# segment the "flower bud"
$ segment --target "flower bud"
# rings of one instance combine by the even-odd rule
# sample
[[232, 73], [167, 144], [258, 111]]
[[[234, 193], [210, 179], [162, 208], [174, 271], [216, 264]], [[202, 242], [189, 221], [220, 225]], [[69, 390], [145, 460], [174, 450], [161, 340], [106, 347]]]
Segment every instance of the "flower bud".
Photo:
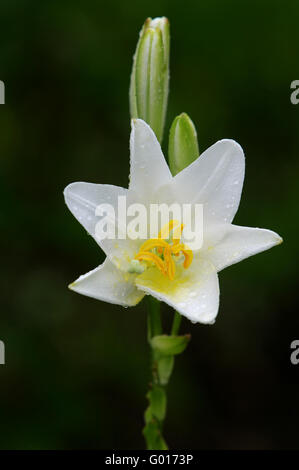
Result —
[[175, 118], [170, 129], [168, 155], [170, 169], [173, 175], [175, 175], [191, 164], [199, 155], [199, 152], [196, 129], [192, 121], [186, 113], [183, 113]]
[[167, 106], [169, 75], [169, 47], [170, 43], [169, 24], [167, 17], [153, 19], [149, 18], [146, 20], [141, 31], [133, 61], [129, 96], [130, 100], [130, 106], [131, 118], [139, 118], [148, 123], [155, 133], [160, 143], [162, 139]]

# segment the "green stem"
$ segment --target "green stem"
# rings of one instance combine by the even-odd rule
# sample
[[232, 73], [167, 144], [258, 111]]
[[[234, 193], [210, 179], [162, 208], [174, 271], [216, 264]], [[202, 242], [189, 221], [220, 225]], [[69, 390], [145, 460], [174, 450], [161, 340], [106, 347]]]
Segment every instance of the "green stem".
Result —
[[158, 300], [151, 296], [149, 296], [147, 300], [148, 300], [148, 337], [150, 340], [152, 336], [160, 335], [162, 332], [162, 326], [160, 308], [160, 303]]
[[[145, 412], [145, 425], [143, 432], [146, 442], [147, 450], [167, 450], [168, 448], [163, 436], [163, 428], [166, 411], [167, 398], [166, 393], [166, 388], [174, 367], [174, 355], [161, 355], [158, 349], [154, 349], [154, 345], [153, 338], [162, 334], [162, 325], [160, 311], [160, 302], [150, 296], [148, 299], [148, 338], [151, 348], [151, 366], [152, 376], [147, 395], [148, 402], [148, 406]], [[177, 312], [175, 312], [173, 323], [171, 331], [171, 336], [176, 336], [179, 330], [181, 322], [181, 315]]]
[[176, 310], [175, 312], [171, 331], [171, 335], [176, 336], [178, 333], [180, 328], [182, 317]]
[[[161, 359], [157, 358], [153, 349], [151, 347], [151, 368], [152, 376], [147, 395], [148, 402], [148, 406], [145, 412], [145, 425], [143, 432], [146, 442], [146, 446], [148, 450], [167, 450], [168, 448], [162, 434], [164, 420], [166, 412], [166, 383], [161, 383], [159, 369], [163, 363], [161, 365]], [[160, 310], [160, 302], [152, 297], [148, 297], [148, 341], [150, 342], [152, 337], [157, 336], [162, 334], [162, 326]]]
[[147, 450], [169, 450], [163, 436], [163, 428], [166, 411], [166, 404], [167, 400], [166, 393], [166, 384], [162, 384], [160, 380], [158, 370], [159, 366], [158, 361], [160, 360], [156, 358], [153, 350], [151, 351], [152, 359], [152, 381], [149, 385], [149, 389], [146, 396], [148, 400], [148, 406], [145, 412], [144, 419], [145, 417], [145, 426], [143, 430], [143, 434], [146, 442], [146, 446]]

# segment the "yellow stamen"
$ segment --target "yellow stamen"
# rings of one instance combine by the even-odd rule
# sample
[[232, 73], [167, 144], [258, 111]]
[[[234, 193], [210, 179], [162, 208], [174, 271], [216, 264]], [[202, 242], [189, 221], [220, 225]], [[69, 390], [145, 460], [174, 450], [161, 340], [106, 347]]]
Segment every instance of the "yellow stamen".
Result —
[[[145, 261], [149, 263], [153, 263], [161, 272], [171, 280], [173, 280], [175, 276], [175, 263], [173, 259], [173, 255], [178, 257], [181, 252], [184, 257], [183, 267], [186, 269], [191, 265], [193, 258], [193, 252], [184, 244], [180, 242], [181, 237], [184, 225], [179, 223], [177, 220], [171, 220], [168, 224], [163, 227], [159, 233], [157, 238], [150, 239], [142, 244], [138, 253], [135, 257], [136, 260]], [[166, 242], [165, 239], [169, 238], [169, 234], [173, 230], [172, 242]], [[151, 250], [157, 250], [158, 254], [153, 253]]]
[[158, 247], [162, 247], [166, 248], [169, 246], [167, 242], [165, 240], [157, 238], [158, 239], [150, 239], [143, 243], [140, 248], [139, 251], [148, 251], [154, 248]]
[[185, 258], [184, 263], [183, 265], [186, 270], [191, 264], [193, 259], [193, 252], [185, 246], [187, 249], [183, 249], [182, 252]]
[[142, 261], [142, 260], [147, 261], [153, 262], [164, 275], [166, 274], [165, 266], [161, 258], [160, 258], [156, 255], [154, 253], [148, 252], [139, 252], [135, 257], [135, 259]]
[[[179, 229], [181, 228], [177, 227], [179, 225], [179, 221], [174, 219], [175, 220], [172, 220], [168, 223], [163, 226], [158, 235], [158, 238], [167, 239], [169, 239], [170, 235], [170, 233], [173, 229], [173, 232], [173, 233]], [[160, 255], [163, 251], [161, 247], [158, 248], [158, 252]], [[179, 240], [180, 238], [180, 233], [179, 235]], [[174, 227], [176, 227], [175, 231], [174, 228]]]
[[180, 243], [176, 244], [174, 243], [171, 248], [172, 248], [172, 253], [176, 255], [178, 254], [184, 249], [185, 245]]
[[182, 224], [178, 227], [177, 227], [173, 230], [173, 234], [172, 238], [173, 240], [173, 244], [175, 245], [180, 242], [182, 232], [184, 227], [184, 224]]
[[158, 235], [158, 238], [167, 239], [169, 238], [170, 231], [176, 226], [180, 223], [179, 222], [178, 220], [171, 220], [171, 221], [163, 226]]
[[173, 280], [175, 275], [175, 264], [172, 257], [171, 252], [171, 248], [164, 250], [164, 257], [165, 263], [167, 267], [167, 273], [170, 280]]

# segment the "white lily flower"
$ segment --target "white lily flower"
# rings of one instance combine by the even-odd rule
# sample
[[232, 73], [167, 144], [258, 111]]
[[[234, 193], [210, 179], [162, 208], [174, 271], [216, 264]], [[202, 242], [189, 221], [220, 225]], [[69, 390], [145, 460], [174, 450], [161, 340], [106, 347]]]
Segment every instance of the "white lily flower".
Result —
[[[69, 286], [73, 290], [84, 295], [115, 304], [126, 306], [135, 306], [147, 293], [165, 302], [193, 322], [214, 323], [219, 307], [219, 293], [218, 272], [228, 266], [283, 242], [279, 235], [270, 230], [237, 226], [231, 224], [238, 208], [244, 179], [245, 163], [243, 150], [235, 141], [225, 139], [214, 144], [189, 166], [173, 178], [166, 162], [155, 134], [144, 121], [137, 119], [132, 121], [132, 129], [130, 141], [130, 180], [129, 189], [110, 185], [79, 182], [68, 185], [64, 192], [66, 204], [73, 214], [104, 251], [107, 257], [103, 264], [79, 278]], [[117, 206], [119, 196], [126, 196], [130, 203], [144, 203], [148, 208], [151, 203], [203, 204], [204, 210], [203, 231], [203, 246], [193, 252], [182, 243], [172, 244], [168, 241], [161, 241], [161, 247], [157, 238], [144, 243], [137, 239], [98, 240], [96, 236], [96, 228], [99, 218], [95, 213], [95, 209], [99, 204], [108, 203]], [[164, 256], [159, 256], [159, 251], [164, 250]], [[176, 256], [179, 251], [183, 256]]]

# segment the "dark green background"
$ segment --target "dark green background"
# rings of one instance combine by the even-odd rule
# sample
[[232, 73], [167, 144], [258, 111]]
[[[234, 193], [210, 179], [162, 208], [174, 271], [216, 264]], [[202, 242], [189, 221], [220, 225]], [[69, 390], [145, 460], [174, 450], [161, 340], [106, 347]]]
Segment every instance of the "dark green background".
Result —
[[[299, 391], [299, 367], [290, 364], [290, 342], [299, 338], [298, 304], [296, 287], [298, 234], [297, 209], [299, 129], [299, 107], [290, 103], [290, 82], [298, 78], [299, 5], [297, 1], [247, 1], [227, 0], [126, 2], [122, 1], [2, 0], [0, 8], [0, 78], [6, 84], [6, 105], [0, 107], [1, 209], [1, 299], [0, 338], [6, 343], [6, 366], [0, 366], [0, 447], [6, 449], [143, 448], [141, 432], [149, 368], [149, 353], [146, 341], [146, 306], [144, 302], [135, 308], [125, 309], [80, 296], [67, 290], [67, 284], [103, 261], [103, 254], [63, 204], [62, 190], [67, 184], [78, 180], [127, 186], [129, 162], [128, 142], [130, 126], [128, 104], [129, 76], [139, 29], [147, 16], [167, 16], [171, 22], [171, 85], [164, 150], [167, 146], [167, 133], [172, 119], [183, 110], [189, 114], [197, 126], [201, 151], [220, 138], [234, 138], [243, 146], [247, 158], [246, 175], [242, 199], [235, 223], [273, 229], [284, 238], [284, 244], [229, 268], [220, 274], [221, 304], [218, 318], [214, 326], [194, 325], [184, 319], [183, 330], [192, 334], [192, 341], [185, 353], [177, 359], [175, 371], [169, 386], [169, 403], [165, 434], [171, 448], [261, 448], [272, 449], [298, 447]], [[170, 321], [171, 310], [164, 304], [163, 313], [167, 325]]]

